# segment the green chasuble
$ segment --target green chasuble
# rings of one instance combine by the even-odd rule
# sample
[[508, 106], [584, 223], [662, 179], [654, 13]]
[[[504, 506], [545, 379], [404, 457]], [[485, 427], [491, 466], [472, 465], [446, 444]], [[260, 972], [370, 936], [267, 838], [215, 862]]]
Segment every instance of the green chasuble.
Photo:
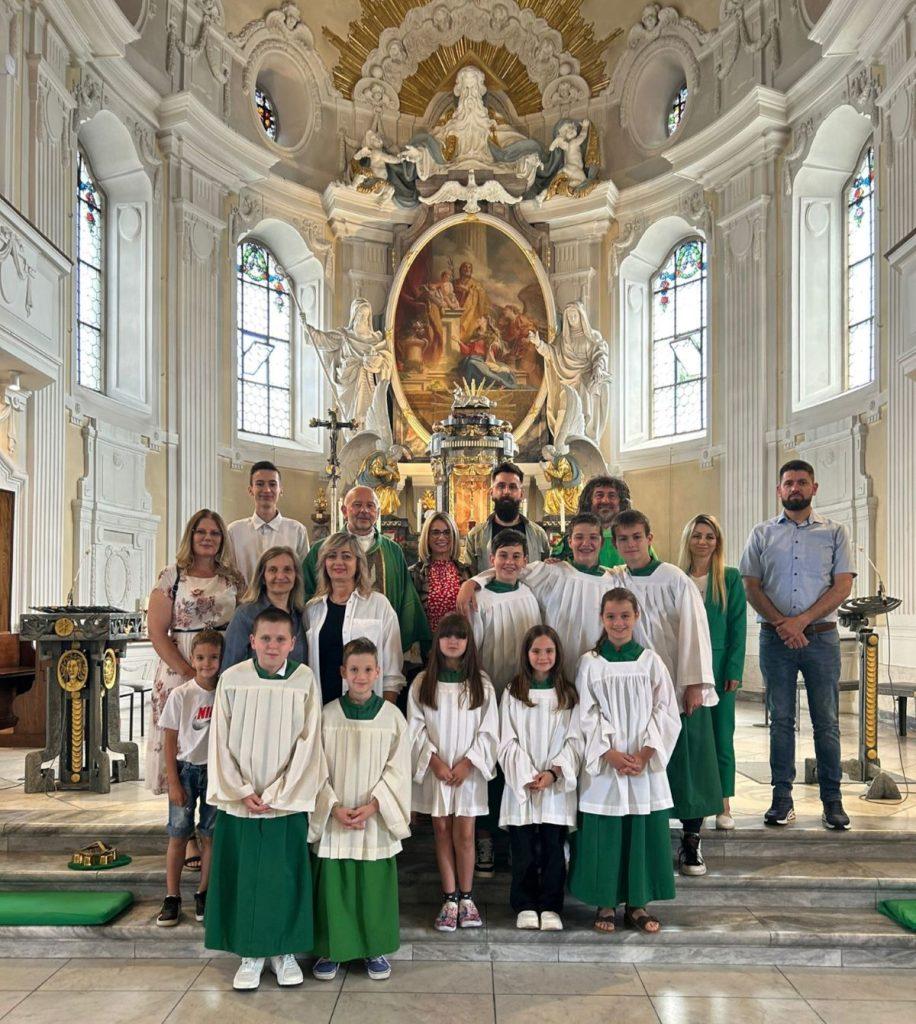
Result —
[[[424, 609], [408, 572], [406, 562], [401, 547], [376, 530], [375, 539], [367, 554], [375, 590], [385, 595], [391, 604], [399, 620], [403, 652], [407, 652], [415, 642], [419, 643], [421, 654], [425, 662], [431, 643], [431, 634]], [[313, 597], [317, 583], [317, 563], [322, 541], [317, 541], [310, 549], [302, 564], [306, 599]]]
[[[603, 534], [603, 543], [599, 553], [599, 565], [606, 568], [610, 568], [624, 563], [623, 559], [619, 554], [613, 542], [610, 529], [604, 529]], [[553, 548], [552, 555], [567, 561], [572, 561], [572, 554], [567, 538], [565, 537]]]

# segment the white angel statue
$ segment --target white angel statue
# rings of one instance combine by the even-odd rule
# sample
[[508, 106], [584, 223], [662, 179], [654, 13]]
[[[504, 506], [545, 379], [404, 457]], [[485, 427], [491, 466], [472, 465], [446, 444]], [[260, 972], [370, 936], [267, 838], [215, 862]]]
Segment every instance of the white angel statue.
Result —
[[544, 358], [548, 389], [547, 404], [548, 427], [557, 435], [566, 405], [566, 387], [572, 388], [579, 398], [585, 425], [584, 433], [593, 441], [600, 443], [608, 418], [608, 384], [611, 380], [608, 365], [607, 345], [601, 334], [590, 326], [583, 302], [571, 302], [564, 307], [562, 331], [550, 342], [543, 341], [537, 331], [529, 333], [528, 340]]
[[330, 353], [332, 358], [331, 375], [338, 388], [339, 414], [341, 419], [363, 421], [375, 395], [378, 384], [391, 378], [394, 361], [393, 354], [381, 331], [372, 330], [372, 307], [366, 298], [357, 297], [351, 302], [349, 325], [337, 330], [321, 331], [306, 324], [306, 328], [313, 343], [319, 350]]

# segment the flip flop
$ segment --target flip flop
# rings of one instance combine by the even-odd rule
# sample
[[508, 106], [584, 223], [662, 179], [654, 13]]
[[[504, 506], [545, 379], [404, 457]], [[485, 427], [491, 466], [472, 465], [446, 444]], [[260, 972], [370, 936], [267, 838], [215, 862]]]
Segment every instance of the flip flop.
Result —
[[[643, 908], [636, 908], [637, 911], [641, 910], [642, 912], [638, 917], [630, 908], [626, 908], [624, 916], [624, 923], [626, 927], [635, 929], [651, 935], [657, 934], [661, 929], [661, 924], [657, 918], [651, 915]], [[649, 930], [646, 926], [651, 923], [654, 923], [660, 926], [657, 930]]]
[[185, 867], [192, 871], [200, 871], [202, 863], [201, 856], [197, 854], [185, 858], [184, 863]]

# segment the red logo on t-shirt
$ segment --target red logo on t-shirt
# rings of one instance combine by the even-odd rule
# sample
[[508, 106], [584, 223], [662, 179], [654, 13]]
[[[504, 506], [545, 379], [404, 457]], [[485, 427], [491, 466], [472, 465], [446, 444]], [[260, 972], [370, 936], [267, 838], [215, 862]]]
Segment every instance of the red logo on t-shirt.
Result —
[[192, 730], [199, 731], [208, 727], [212, 716], [213, 705], [200, 705], [192, 721]]

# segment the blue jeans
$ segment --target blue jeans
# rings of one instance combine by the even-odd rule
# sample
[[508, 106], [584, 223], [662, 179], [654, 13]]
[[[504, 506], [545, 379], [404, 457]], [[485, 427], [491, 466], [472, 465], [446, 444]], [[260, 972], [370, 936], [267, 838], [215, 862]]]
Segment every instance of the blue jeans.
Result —
[[197, 765], [178, 760], [179, 780], [185, 792], [185, 805], [179, 806], [169, 803], [169, 814], [167, 830], [170, 837], [179, 839], [188, 838], [195, 833], [195, 810], [199, 811], [196, 831], [204, 838], [211, 838], [214, 826], [217, 808], [206, 801], [207, 785], [207, 764]]
[[841, 778], [838, 709], [840, 658], [839, 634], [836, 629], [808, 636], [808, 646], [800, 649], [789, 649], [773, 629], [762, 627], [760, 635], [759, 660], [766, 687], [766, 699], [770, 722], [770, 763], [774, 797], [790, 797], [795, 776], [795, 720], [797, 679], [800, 671], [803, 676], [812, 723], [821, 801], [839, 799]]

